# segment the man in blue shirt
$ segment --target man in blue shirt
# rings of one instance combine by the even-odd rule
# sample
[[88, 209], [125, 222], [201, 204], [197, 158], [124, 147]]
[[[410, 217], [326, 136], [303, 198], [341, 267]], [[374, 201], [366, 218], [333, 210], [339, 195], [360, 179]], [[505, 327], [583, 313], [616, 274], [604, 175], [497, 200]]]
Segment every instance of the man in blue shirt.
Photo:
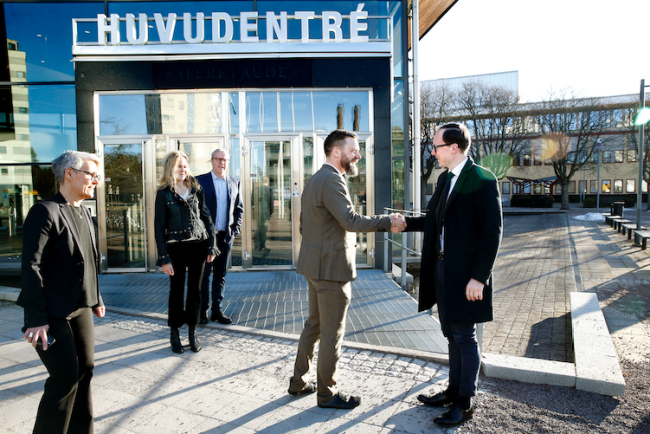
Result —
[[227, 150], [218, 149], [213, 152], [211, 160], [213, 170], [209, 173], [197, 176], [197, 180], [205, 191], [205, 201], [214, 223], [217, 246], [221, 254], [211, 263], [207, 263], [203, 276], [201, 296], [202, 300], [200, 324], [208, 324], [207, 312], [210, 306], [210, 297], [209, 282], [210, 272], [213, 271], [212, 292], [212, 311], [210, 319], [223, 324], [231, 324], [232, 320], [225, 315], [221, 307], [221, 303], [224, 297], [225, 278], [227, 271], [227, 264], [234, 239], [241, 231], [243, 212], [243, 204], [241, 186], [239, 180], [227, 175], [226, 171], [229, 158]]

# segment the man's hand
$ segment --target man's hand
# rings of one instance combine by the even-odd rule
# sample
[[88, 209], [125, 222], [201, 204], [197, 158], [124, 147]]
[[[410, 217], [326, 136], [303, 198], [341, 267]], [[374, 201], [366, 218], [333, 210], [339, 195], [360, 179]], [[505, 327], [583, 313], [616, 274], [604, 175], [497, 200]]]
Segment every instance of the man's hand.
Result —
[[105, 306], [99, 306], [92, 309], [95, 315], [99, 318], [103, 318], [105, 315]]
[[477, 301], [483, 299], [483, 292], [484, 284], [472, 278], [468, 283], [466, 289], [466, 298], [470, 301]]
[[405, 218], [401, 214], [397, 213], [393, 213], [389, 215], [389, 216], [391, 223], [391, 230], [395, 233], [399, 233], [405, 230], [407, 226]]
[[207, 258], [207, 262], [209, 263], [213, 262], [216, 256], [214, 255], [208, 255]]

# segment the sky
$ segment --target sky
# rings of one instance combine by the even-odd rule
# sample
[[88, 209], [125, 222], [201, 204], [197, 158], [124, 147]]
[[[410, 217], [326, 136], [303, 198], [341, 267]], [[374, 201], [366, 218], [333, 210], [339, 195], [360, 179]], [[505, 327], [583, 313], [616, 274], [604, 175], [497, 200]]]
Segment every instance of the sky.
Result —
[[[580, 97], [592, 97], [639, 94], [641, 78], [650, 85], [650, 0], [459, 0], [448, 13], [428, 32], [419, 45], [420, 56], [419, 69], [420, 81], [519, 70], [519, 92], [522, 102], [540, 101], [550, 90], [571, 89]], [[436, 54], [445, 50], [444, 61], [439, 62]], [[458, 49], [458, 56], [450, 56], [453, 49]]]

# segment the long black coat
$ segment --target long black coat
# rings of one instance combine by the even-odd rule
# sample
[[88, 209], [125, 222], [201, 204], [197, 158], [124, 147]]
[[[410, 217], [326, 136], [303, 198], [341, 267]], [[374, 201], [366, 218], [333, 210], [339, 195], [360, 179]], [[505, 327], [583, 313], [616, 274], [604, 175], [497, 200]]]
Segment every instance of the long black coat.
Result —
[[[469, 157], [447, 201], [445, 208], [444, 264], [445, 278], [445, 306], [438, 305], [439, 312], [443, 310], [448, 325], [485, 322], [493, 320], [493, 282], [492, 273], [500, 245], [502, 233], [502, 212], [496, 177], [488, 170], [475, 164]], [[407, 231], [424, 231], [424, 238], [422, 254], [419, 301], [418, 311], [422, 311], [430, 308], [438, 302], [434, 285], [437, 256], [440, 243], [435, 213], [447, 180], [447, 170], [438, 179], [436, 190], [428, 205], [426, 216], [407, 218]], [[466, 286], [471, 278], [485, 284], [483, 295], [483, 300], [470, 302], [466, 297]]]
[[[57, 193], [54, 197], [34, 205], [30, 210], [23, 227], [22, 272], [22, 290], [16, 303], [25, 309], [25, 326], [23, 330], [48, 324], [48, 315], [64, 318], [77, 309], [82, 292], [84, 277], [84, 262], [91, 261], [99, 272], [99, 257], [94, 229], [90, 231], [93, 253], [93, 257], [84, 257], [79, 234], [71, 210], [61, 193]], [[89, 209], [82, 205], [88, 227], [94, 228]], [[104, 305], [100, 293], [97, 279], [94, 284], [97, 295], [98, 304], [92, 308]]]

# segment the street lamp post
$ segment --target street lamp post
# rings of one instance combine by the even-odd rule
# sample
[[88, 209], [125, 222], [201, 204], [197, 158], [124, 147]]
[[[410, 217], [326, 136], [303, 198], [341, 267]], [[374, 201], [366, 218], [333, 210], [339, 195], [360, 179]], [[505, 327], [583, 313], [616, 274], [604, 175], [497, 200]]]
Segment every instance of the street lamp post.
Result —
[[645, 109], [645, 88], [650, 86], [650, 85], [646, 86], [643, 78], [640, 83], [640, 107], [637, 122], [639, 125], [639, 146], [637, 156], [638, 154], [639, 168], [638, 180], [637, 199], [637, 203], [636, 222], [637, 230], [641, 230], [641, 218], [642, 196], [643, 174], [644, 152], [644, 128], [645, 120], [641, 118]]
[[597, 154], [597, 204], [596, 202], [597, 208], [597, 213], [599, 213], [600, 197], [601, 186], [600, 183], [600, 166], [601, 160], [600, 153], [602, 149], [602, 138], [597, 138], [595, 142], [594, 150]]

